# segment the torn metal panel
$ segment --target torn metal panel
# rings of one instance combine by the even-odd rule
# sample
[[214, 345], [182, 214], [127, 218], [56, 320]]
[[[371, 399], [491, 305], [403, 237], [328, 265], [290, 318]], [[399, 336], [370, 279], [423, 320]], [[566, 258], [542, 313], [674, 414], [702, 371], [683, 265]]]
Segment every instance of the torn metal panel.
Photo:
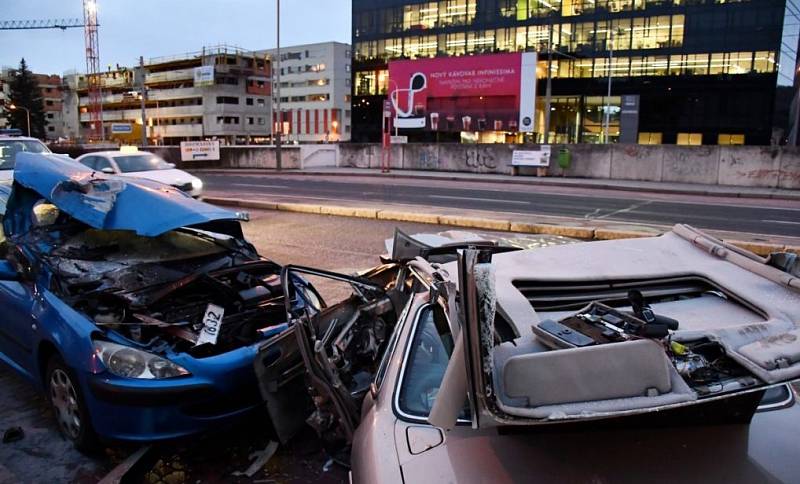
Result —
[[[15, 184], [35, 192], [75, 219], [97, 229], [131, 231], [144, 236], [156, 236], [178, 228], [225, 220], [241, 220], [241, 214], [216, 207], [194, 199], [183, 192], [167, 185], [147, 180], [124, 179], [97, 172], [75, 162], [53, 155], [23, 153], [18, 156], [14, 176]], [[16, 200], [16, 193], [12, 193], [9, 207], [30, 211], [33, 205]], [[21, 229], [30, 228], [16, 224], [4, 226], [8, 235], [19, 233]]]

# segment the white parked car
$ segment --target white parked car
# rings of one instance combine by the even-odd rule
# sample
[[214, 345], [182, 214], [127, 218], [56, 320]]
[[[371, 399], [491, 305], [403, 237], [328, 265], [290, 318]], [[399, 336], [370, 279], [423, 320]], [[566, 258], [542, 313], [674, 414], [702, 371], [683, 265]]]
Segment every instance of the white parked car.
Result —
[[13, 179], [13, 175], [16, 157], [18, 153], [26, 152], [33, 153], [51, 153], [50, 149], [41, 141], [35, 138], [0, 134], [0, 182], [5, 182], [10, 183]]
[[157, 155], [147, 152], [104, 151], [100, 152], [88, 153], [77, 158], [78, 162], [88, 167], [101, 172], [126, 177], [142, 178], [167, 184], [185, 192], [195, 198], [199, 198], [202, 194], [203, 183], [199, 178], [176, 168], [174, 164], [167, 162]]

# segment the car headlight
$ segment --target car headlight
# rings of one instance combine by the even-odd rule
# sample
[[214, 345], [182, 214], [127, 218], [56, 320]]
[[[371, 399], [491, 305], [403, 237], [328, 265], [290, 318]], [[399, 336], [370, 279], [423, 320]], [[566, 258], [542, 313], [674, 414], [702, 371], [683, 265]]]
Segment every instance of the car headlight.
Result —
[[203, 181], [197, 178], [194, 178], [191, 183], [192, 184], [192, 188], [196, 190], [202, 189], [203, 185]]
[[122, 377], [144, 379], [159, 379], [170, 378], [190, 374], [186, 369], [164, 358], [134, 348], [105, 341], [95, 340], [94, 345], [95, 353], [111, 373]]

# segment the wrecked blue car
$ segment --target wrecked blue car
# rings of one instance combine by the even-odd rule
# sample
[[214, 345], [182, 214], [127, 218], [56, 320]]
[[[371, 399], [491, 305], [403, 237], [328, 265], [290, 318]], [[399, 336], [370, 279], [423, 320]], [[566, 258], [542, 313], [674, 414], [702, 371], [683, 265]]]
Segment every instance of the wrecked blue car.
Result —
[[97, 172], [54, 155], [22, 154], [18, 157], [12, 187], [0, 186], [0, 210], [5, 206], [0, 244], [4, 259], [0, 262], [0, 359], [40, 387], [47, 395], [61, 431], [80, 449], [90, 449], [101, 439], [148, 441], [188, 435], [231, 421], [261, 404], [253, 367], [258, 343], [286, 329], [286, 310], [316, 310], [321, 303], [312, 286], [299, 278], [287, 283], [288, 298], [283, 288], [280, 265], [259, 256], [253, 246], [245, 241], [240, 224], [243, 215], [199, 202], [170, 186], [146, 180], [121, 179]]

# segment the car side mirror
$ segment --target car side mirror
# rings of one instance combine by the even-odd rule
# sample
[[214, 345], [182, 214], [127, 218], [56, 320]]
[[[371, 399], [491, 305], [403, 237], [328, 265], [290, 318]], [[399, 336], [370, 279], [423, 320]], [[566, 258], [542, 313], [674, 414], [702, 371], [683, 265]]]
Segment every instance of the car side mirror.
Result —
[[171, 169], [175, 168], [177, 166], [173, 163], [167, 163], [166, 166]]
[[6, 260], [2, 260], [0, 263], [0, 281], [14, 281], [19, 280], [19, 275], [12, 264]]
[[106, 167], [101, 169], [101, 172], [107, 174], [113, 174], [115, 173], [112, 167]]

